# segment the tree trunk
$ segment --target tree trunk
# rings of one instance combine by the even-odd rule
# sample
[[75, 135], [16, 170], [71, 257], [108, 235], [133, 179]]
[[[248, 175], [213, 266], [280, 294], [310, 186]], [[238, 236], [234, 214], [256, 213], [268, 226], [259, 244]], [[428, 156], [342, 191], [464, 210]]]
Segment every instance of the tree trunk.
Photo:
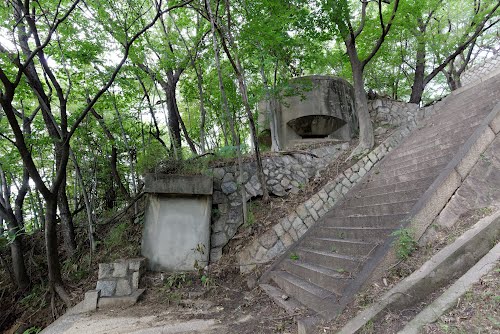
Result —
[[[176, 110], [177, 106], [175, 88], [170, 82], [163, 88], [166, 95], [168, 114], [168, 125], [173, 141], [172, 145], [174, 145], [180, 152], [181, 144], [182, 144], [181, 135], [180, 125]], [[182, 155], [182, 153], [178, 154]], [[180, 159], [181, 157], [177, 157]]]
[[280, 141], [277, 124], [276, 113], [277, 115], [276, 108], [276, 99], [271, 95], [270, 90], [264, 68], [264, 65], [262, 65], [260, 70], [262, 78], [266, 96], [266, 100], [268, 104], [265, 106], [269, 106], [269, 110], [266, 110], [266, 116], [269, 116], [270, 125], [271, 145], [271, 151], [276, 152], [281, 151]]
[[419, 41], [418, 43], [416, 57], [416, 62], [414, 78], [410, 100], [409, 102], [419, 104], [421, 101], [422, 97], [425, 87], [425, 72], [426, 50], [426, 46], [424, 41]]
[[[13, 270], [16, 283], [19, 289], [23, 290], [29, 286], [30, 282], [29, 278], [27, 274], [24, 260], [23, 245], [21, 231], [22, 233], [21, 225], [17, 219], [10, 205], [10, 187], [7, 183], [7, 179], [3, 170], [0, 165], [0, 213], [6, 221], [9, 233], [13, 239], [10, 244]], [[16, 200], [16, 204], [20, 204]], [[24, 195], [20, 194], [24, 197]]]
[[364, 88], [363, 65], [359, 59], [355, 45], [350, 39], [347, 39], [345, 43], [347, 48], [347, 51], [351, 65], [353, 74], [353, 81], [356, 111], [358, 116], [359, 128], [359, 142], [358, 147], [354, 150], [352, 155], [358, 154], [370, 149], [374, 146], [374, 137], [372, 124], [368, 109], [368, 105], [366, 93]]
[[66, 192], [66, 176], [58, 192], [58, 201], [59, 213], [61, 221], [62, 232], [64, 243], [65, 248], [69, 256], [73, 256], [76, 251], [77, 245], [76, 245], [74, 229], [73, 221]]
[[50, 290], [58, 294], [68, 307], [71, 306], [71, 301], [64, 290], [62, 282], [58, 249], [57, 226], [56, 222], [57, 206], [57, 196], [52, 196], [45, 198], [45, 236], [46, 252], [48, 272], [49, 286]]

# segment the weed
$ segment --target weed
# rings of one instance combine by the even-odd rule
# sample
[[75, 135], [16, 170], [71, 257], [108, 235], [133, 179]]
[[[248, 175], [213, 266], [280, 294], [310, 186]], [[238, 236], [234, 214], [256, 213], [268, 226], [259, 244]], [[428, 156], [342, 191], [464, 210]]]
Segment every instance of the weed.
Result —
[[108, 249], [112, 249], [119, 246], [123, 243], [123, 241], [127, 227], [127, 223], [123, 222], [123, 223], [118, 224], [112, 228], [108, 236], [103, 242], [107, 250]]
[[37, 305], [37, 306], [41, 304], [45, 305], [46, 302], [44, 297], [43, 296], [46, 291], [46, 287], [40, 284], [36, 284], [38, 285], [33, 286], [29, 294], [28, 294], [20, 300], [20, 303], [24, 306]]
[[337, 253], [337, 250], [335, 246], [332, 246], [331, 249], [332, 254], [333, 253]]
[[209, 288], [215, 284], [215, 280], [207, 275], [202, 275], [200, 279], [203, 286], [208, 289]]
[[89, 273], [88, 268], [83, 268], [85, 267], [81, 265], [81, 263], [85, 263], [85, 260], [88, 259], [88, 256], [84, 256], [81, 261], [77, 261], [77, 260], [73, 258], [69, 258], [63, 262], [62, 268], [63, 272], [68, 274], [67, 275], [73, 280], [78, 281], [88, 276]]
[[485, 163], [490, 164], [491, 162], [489, 157], [484, 154], [486, 153], [481, 153], [480, 155], [480, 159], [485, 162]]
[[372, 295], [368, 293], [361, 293], [356, 296], [357, 301], [360, 306], [365, 307], [373, 303], [374, 301], [373, 295]]
[[391, 235], [397, 237], [395, 241], [396, 251], [397, 255], [400, 260], [407, 260], [411, 253], [417, 249], [417, 243], [413, 236], [413, 232], [407, 228], [403, 228], [393, 232]]
[[290, 259], [295, 261], [299, 260], [300, 257], [299, 256], [297, 253], [291, 253], [290, 255]]
[[345, 239], [345, 232], [340, 232], [339, 235], [339, 239], [343, 239], [341, 240]]
[[487, 216], [492, 214], [493, 213], [493, 209], [490, 207], [484, 207], [479, 209], [478, 208], [478, 212], [482, 215]]
[[346, 273], [347, 271], [343, 268], [338, 268], [335, 270], [339, 273]]
[[182, 297], [182, 294], [178, 292], [167, 291], [165, 294], [167, 304], [170, 305], [171, 303], [176, 304], [177, 304], [181, 301]]
[[374, 324], [372, 320], [369, 320], [361, 329], [361, 333], [368, 334], [370, 333], [374, 333]]
[[186, 273], [174, 273], [166, 278], [165, 282], [165, 286], [170, 290], [174, 288], [182, 288], [189, 280], [186, 275]]
[[31, 327], [23, 332], [23, 334], [35, 334], [40, 333], [42, 329], [38, 327], [34, 326], [36, 327]]
[[247, 209], [247, 214], [245, 226], [249, 227], [253, 225], [255, 222], [255, 217], [252, 209], [250, 205]]

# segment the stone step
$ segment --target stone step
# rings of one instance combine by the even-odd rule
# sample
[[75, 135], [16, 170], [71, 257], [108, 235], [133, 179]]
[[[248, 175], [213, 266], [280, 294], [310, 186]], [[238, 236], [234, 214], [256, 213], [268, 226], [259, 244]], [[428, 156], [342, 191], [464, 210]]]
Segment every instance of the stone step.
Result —
[[333, 311], [338, 307], [338, 296], [332, 292], [324, 289], [316, 285], [306, 281], [299, 277], [284, 271], [272, 271], [271, 276], [272, 280], [287, 294], [292, 296], [301, 303], [313, 310], [321, 314], [326, 310]]
[[405, 161], [409, 159], [417, 158], [433, 153], [438, 155], [440, 151], [445, 150], [452, 147], [458, 147], [464, 143], [472, 134], [474, 129], [469, 130], [465, 131], [459, 136], [455, 137], [440, 137], [425, 144], [416, 147], [406, 146], [406, 145], [401, 147], [391, 155], [391, 160], [395, 163], [399, 163]]
[[412, 146], [417, 146], [436, 139], [442, 137], [454, 137], [459, 134], [464, 130], [475, 127], [480, 124], [480, 120], [484, 117], [473, 114], [465, 118], [459, 120], [455, 119], [448, 124], [442, 124], [438, 122], [431, 126], [421, 128], [412, 134], [411, 139], [408, 140], [408, 145]]
[[373, 176], [380, 174], [385, 178], [391, 177], [395, 177], [424, 169], [425, 168], [429, 168], [440, 165], [442, 166], [447, 164], [452, 158], [454, 154], [448, 153], [447, 155], [432, 159], [425, 160], [409, 165], [402, 167], [388, 170], [387, 168], [376, 168], [372, 174]]
[[[388, 228], [392, 229], [398, 227], [401, 221], [405, 219], [406, 214], [385, 215], [369, 216], [345, 216], [347, 217], [340, 216], [330, 215], [326, 214], [328, 215], [324, 217], [322, 226], [327, 227], [340, 227], [347, 226], [354, 227], [377, 228]], [[333, 237], [333, 239], [338, 239], [338, 235]], [[317, 237], [329, 237], [320, 235]]]
[[[403, 214], [409, 212], [416, 202], [416, 200], [411, 199], [413, 200], [391, 203], [375, 204], [371, 205], [355, 206], [350, 206], [350, 201], [345, 201], [342, 206], [336, 208], [336, 213], [342, 216], [359, 215], [366, 215], [370, 216], [379, 215], [384, 215]], [[388, 203], [389, 198], [383, 201]], [[387, 194], [386, 197], [390, 197]]]
[[417, 165], [420, 163], [426, 163], [431, 162], [438, 160], [444, 163], [450, 161], [458, 150], [458, 146], [451, 146], [450, 148], [444, 149], [437, 153], [435, 152], [431, 152], [425, 155], [411, 158], [405, 161], [402, 161], [397, 163], [390, 160], [384, 161], [384, 165], [380, 165], [379, 169], [383, 168], [385, 172], [387, 172]]
[[340, 273], [348, 273], [352, 274], [358, 271], [360, 265], [364, 262], [365, 258], [343, 254], [333, 253], [330, 251], [321, 251], [308, 248], [300, 246], [295, 249], [295, 254], [298, 258], [298, 260], [309, 263], [325, 267], [330, 269], [335, 270]]
[[354, 279], [346, 273], [310, 263], [298, 260], [295, 261], [288, 259], [281, 264], [281, 268], [289, 273], [299, 277], [308, 282], [334, 293], [339, 297], [342, 295], [342, 289]]
[[407, 181], [374, 187], [369, 187], [371, 183], [368, 183], [362, 187], [352, 194], [348, 194], [351, 198], [375, 196], [384, 195], [393, 192], [403, 191], [407, 190], [408, 191], [415, 190], [421, 188], [427, 188], [431, 185], [435, 178], [435, 174], [430, 176], [424, 177], [419, 179]]
[[382, 173], [377, 175], [371, 174], [368, 180], [363, 181], [364, 189], [368, 189], [377, 187], [386, 186], [399, 183], [412, 181], [416, 182], [421, 179], [424, 179], [428, 177], [436, 177], [442, 170], [447, 164], [442, 164], [440, 165], [432, 166], [415, 171], [393, 177], [384, 177]]
[[316, 237], [311, 237], [305, 239], [301, 244], [301, 246], [311, 249], [321, 251], [342, 254], [355, 254], [360, 256], [364, 256], [369, 254], [374, 248], [378, 244], [373, 243], [352, 240], [348, 240], [336, 238]]
[[310, 237], [320, 237], [336, 239], [356, 241], [362, 241], [376, 243], [386, 239], [395, 229], [393, 225], [382, 227], [347, 226], [341, 226], [323, 225], [319, 226], [310, 232]]
[[428, 185], [424, 185], [417, 188], [410, 189], [408, 190], [396, 191], [366, 196], [364, 192], [362, 191], [357, 192], [352, 198], [349, 198], [344, 201], [345, 207], [358, 207], [375, 205], [392, 204], [402, 202], [407, 202], [412, 201], [416, 202], [425, 191], [428, 187]]

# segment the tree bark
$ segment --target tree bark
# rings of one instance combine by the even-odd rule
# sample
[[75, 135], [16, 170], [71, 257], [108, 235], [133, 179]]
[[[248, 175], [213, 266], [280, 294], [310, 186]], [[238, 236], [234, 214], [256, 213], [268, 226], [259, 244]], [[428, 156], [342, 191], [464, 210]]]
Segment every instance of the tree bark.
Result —
[[421, 101], [422, 97], [425, 87], [425, 75], [426, 53], [426, 45], [423, 39], [423, 34], [425, 34], [425, 26], [422, 31], [422, 26], [419, 30], [419, 35], [417, 36], [418, 42], [417, 46], [415, 71], [410, 100], [409, 102], [419, 104]]
[[368, 109], [368, 105], [366, 93], [364, 88], [363, 65], [358, 56], [355, 44], [348, 38], [345, 43], [353, 74], [353, 81], [355, 100], [355, 105], [358, 116], [359, 128], [359, 141], [358, 148], [353, 154], [358, 154], [365, 150], [371, 149], [374, 145], [374, 137], [372, 124]]

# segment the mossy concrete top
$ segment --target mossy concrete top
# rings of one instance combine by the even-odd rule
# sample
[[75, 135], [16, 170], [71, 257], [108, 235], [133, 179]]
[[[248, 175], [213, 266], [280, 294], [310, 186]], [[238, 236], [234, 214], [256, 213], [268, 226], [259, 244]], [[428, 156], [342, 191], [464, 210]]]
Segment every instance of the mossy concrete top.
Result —
[[212, 195], [213, 191], [213, 180], [211, 176], [201, 175], [186, 175], [151, 173], [145, 175], [145, 193], [166, 194], [197, 195]]

